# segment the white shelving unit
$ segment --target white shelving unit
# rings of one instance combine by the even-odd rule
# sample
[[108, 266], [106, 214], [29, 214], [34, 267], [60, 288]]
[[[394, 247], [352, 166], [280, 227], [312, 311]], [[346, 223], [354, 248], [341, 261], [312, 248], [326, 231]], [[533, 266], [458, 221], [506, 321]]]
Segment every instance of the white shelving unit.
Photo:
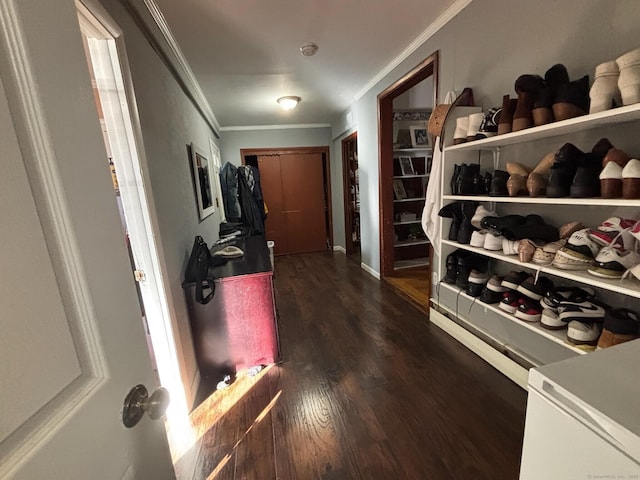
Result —
[[[558, 149], [563, 143], [571, 142], [586, 152], [599, 138], [613, 136], [627, 145], [627, 150], [632, 156], [640, 154], [640, 138], [633, 133], [640, 124], [640, 104], [636, 104], [481, 140], [444, 147], [441, 185], [443, 194], [442, 204], [465, 200], [478, 202], [498, 211], [498, 215], [537, 213], [557, 227], [571, 219], [582, 221], [585, 226], [595, 226], [610, 216], [619, 215], [628, 218], [640, 218], [640, 200], [589, 198], [504, 197], [450, 195], [450, 182], [454, 164], [479, 163], [482, 171], [505, 170], [505, 161], [519, 161], [533, 168], [546, 153]], [[586, 352], [568, 343], [565, 331], [550, 331], [535, 323], [524, 322], [494, 306], [480, 303], [483, 309], [478, 310], [473, 299], [454, 286], [440, 283], [441, 293], [431, 300], [456, 323], [469, 325], [489, 334], [492, 342], [523, 353], [524, 357], [535, 359], [534, 364], [544, 364]], [[593, 276], [584, 271], [562, 270], [550, 265], [546, 266], [520, 262], [518, 257], [461, 244], [444, 238], [440, 239], [441, 255], [435, 259], [433, 283], [444, 277], [446, 256], [459, 248], [490, 259], [493, 271], [502, 273], [513, 269], [548, 275], [556, 284], [588, 285], [596, 289], [599, 297], [611, 302], [612, 306], [626, 307], [640, 311], [640, 282], [630, 277], [623, 280], [609, 280]], [[446, 238], [449, 228], [449, 219], [441, 219], [441, 231]], [[465, 302], [466, 308], [459, 308], [458, 302]], [[452, 126], [447, 124], [446, 131], [451, 131]]]

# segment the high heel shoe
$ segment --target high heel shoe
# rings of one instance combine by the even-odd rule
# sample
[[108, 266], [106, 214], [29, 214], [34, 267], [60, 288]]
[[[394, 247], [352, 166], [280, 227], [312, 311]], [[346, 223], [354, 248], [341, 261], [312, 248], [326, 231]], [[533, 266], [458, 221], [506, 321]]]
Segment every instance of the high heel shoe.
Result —
[[526, 183], [525, 177], [521, 175], [517, 174], [512, 174], [507, 181], [507, 190], [510, 197], [514, 197], [527, 194]]
[[555, 151], [548, 154], [543, 158], [529, 175], [526, 182], [526, 187], [529, 195], [533, 197], [545, 195], [549, 174], [555, 158]]

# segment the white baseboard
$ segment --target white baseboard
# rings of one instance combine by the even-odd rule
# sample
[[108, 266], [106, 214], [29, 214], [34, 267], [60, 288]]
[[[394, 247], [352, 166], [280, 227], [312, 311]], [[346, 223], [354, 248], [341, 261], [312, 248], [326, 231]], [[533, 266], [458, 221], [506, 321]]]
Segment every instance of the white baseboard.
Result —
[[334, 245], [333, 250], [339, 252], [340, 252], [346, 255], [346, 249], [343, 247], [338, 245]]
[[380, 280], [380, 273], [374, 270], [374, 269], [363, 263], [360, 264], [360, 265], [363, 270], [364, 270], [375, 278], [379, 280]]
[[524, 368], [503, 354], [439, 312], [431, 308], [429, 312], [429, 318], [432, 323], [446, 332], [510, 379], [521, 387], [526, 390], [528, 381], [528, 370]]

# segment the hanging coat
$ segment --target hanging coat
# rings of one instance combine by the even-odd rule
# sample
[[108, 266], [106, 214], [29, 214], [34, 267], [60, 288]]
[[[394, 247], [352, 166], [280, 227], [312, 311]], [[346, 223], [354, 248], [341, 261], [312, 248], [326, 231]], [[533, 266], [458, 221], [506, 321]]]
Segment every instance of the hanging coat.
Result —
[[221, 185], [224, 207], [227, 220], [233, 223], [240, 222], [241, 216], [240, 206], [238, 198], [238, 182], [237, 167], [227, 161], [222, 168], [220, 174]]

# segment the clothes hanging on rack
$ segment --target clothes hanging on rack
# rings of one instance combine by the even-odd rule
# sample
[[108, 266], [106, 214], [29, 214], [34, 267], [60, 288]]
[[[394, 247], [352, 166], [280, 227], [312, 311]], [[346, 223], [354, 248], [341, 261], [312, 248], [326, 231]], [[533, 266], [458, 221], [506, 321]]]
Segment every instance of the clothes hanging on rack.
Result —
[[[241, 211], [241, 215], [242, 223], [251, 229], [251, 235], [258, 235], [264, 233], [264, 206], [260, 198], [260, 206], [254, 195], [256, 188], [256, 178], [254, 174], [254, 167], [244, 165], [239, 167], [237, 176], [238, 180], [238, 189]], [[261, 196], [261, 187], [258, 186], [259, 191]]]
[[224, 208], [227, 220], [231, 223], [239, 223], [241, 218], [241, 212], [238, 197], [238, 171], [237, 167], [229, 162], [226, 162], [222, 168], [220, 174], [221, 185]]
[[442, 137], [436, 137], [433, 150], [432, 165], [431, 169], [425, 197], [425, 205], [422, 212], [421, 223], [424, 231], [429, 239], [436, 254], [440, 256], [440, 246], [438, 240], [440, 236], [440, 219], [438, 216], [439, 208], [439, 201], [441, 194], [441, 187], [440, 180], [442, 165], [442, 153], [439, 146]]

